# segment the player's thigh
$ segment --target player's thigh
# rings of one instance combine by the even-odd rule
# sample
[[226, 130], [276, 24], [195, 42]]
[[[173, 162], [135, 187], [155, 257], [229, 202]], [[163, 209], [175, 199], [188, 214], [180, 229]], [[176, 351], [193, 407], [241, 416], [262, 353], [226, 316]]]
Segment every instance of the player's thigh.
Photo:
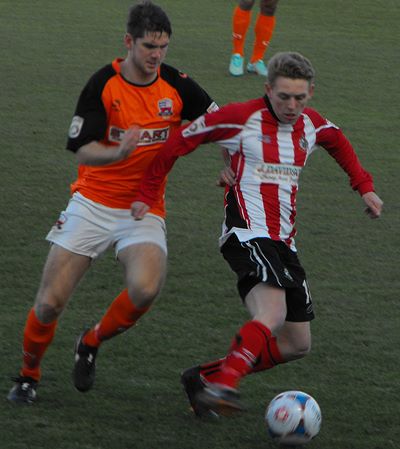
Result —
[[252, 318], [263, 323], [266, 326], [274, 333], [282, 326], [285, 321], [286, 313], [286, 308], [285, 289], [273, 286], [263, 282], [260, 282], [252, 288], [246, 296], [245, 301], [246, 306]]
[[73, 253], [82, 255], [94, 259], [100, 257], [113, 243], [113, 236], [114, 224], [119, 217], [115, 209], [109, 208], [93, 201], [88, 199], [79, 193], [75, 193], [68, 203], [66, 210], [62, 211], [57, 221], [51, 229], [46, 238], [49, 241], [68, 250]]
[[163, 248], [156, 244], [148, 242], [144, 242], [130, 245], [118, 252], [118, 259], [122, 264], [129, 295], [134, 304], [139, 307], [144, 307], [150, 305], [160, 291], [165, 281], [167, 266], [167, 256]]
[[91, 262], [89, 257], [74, 253], [55, 244], [52, 244], [44, 267], [40, 285], [35, 302], [35, 309], [41, 321], [45, 322], [51, 319], [50, 314], [54, 314], [58, 315], [66, 305], [75, 288], [89, 267]]
[[311, 332], [310, 321], [300, 322], [292, 322], [286, 321], [277, 335], [281, 351], [294, 354], [294, 358], [299, 358], [309, 353], [311, 349]]

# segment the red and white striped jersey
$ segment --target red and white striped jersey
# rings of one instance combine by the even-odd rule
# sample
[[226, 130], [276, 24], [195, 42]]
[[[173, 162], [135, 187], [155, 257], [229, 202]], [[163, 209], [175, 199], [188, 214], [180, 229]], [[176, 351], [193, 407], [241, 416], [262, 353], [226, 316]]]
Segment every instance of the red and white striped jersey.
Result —
[[302, 114], [295, 124], [284, 124], [278, 121], [266, 96], [243, 103], [233, 103], [223, 107], [219, 111], [201, 116], [190, 124], [182, 127], [170, 137], [149, 168], [142, 182], [139, 196], [135, 199], [151, 206], [157, 194], [159, 184], [179, 156], [189, 153], [203, 143], [216, 142], [228, 150], [231, 157], [231, 167], [235, 173], [237, 182], [233, 187], [227, 188], [225, 198], [225, 216], [220, 245], [234, 232], [240, 241], [246, 241], [258, 237], [264, 237], [285, 242], [292, 250], [296, 251], [294, 239], [295, 234], [296, 198], [299, 186], [299, 176], [310, 154], [319, 146], [323, 147], [340, 165], [349, 176], [352, 188], [362, 194], [374, 190], [372, 176], [363, 169], [351, 145], [338, 127], [310, 108], [305, 108]]

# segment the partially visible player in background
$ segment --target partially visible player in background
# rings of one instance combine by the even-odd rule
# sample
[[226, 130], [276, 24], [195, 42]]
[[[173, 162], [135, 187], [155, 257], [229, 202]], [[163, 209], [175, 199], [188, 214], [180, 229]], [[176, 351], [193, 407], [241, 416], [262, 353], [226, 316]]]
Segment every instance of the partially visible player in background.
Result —
[[[279, 0], [260, 0], [260, 9], [256, 19], [254, 30], [255, 38], [252, 53], [249, 61], [247, 65], [247, 72], [267, 76], [267, 68], [264, 62], [263, 58], [272, 37], [276, 22], [275, 13], [277, 6]], [[240, 76], [244, 74], [244, 48], [246, 35], [251, 23], [251, 12], [256, 0], [239, 0], [239, 4], [235, 7], [232, 20], [232, 37], [233, 51], [230, 62], [229, 69], [230, 74], [234, 76]]]
[[34, 305], [27, 317], [23, 339], [23, 363], [18, 377], [8, 395], [8, 400], [15, 403], [32, 404], [36, 399], [36, 389], [41, 377], [41, 361], [54, 336], [59, 318], [77, 285], [96, 258], [100, 257], [108, 248], [113, 248], [124, 272], [126, 288], [117, 296], [96, 326], [83, 332], [77, 339], [73, 375], [74, 386], [80, 391], [88, 391], [95, 381], [95, 366], [98, 347], [105, 341], [133, 326], [149, 309], [162, 287], [166, 273], [167, 250], [164, 219], [165, 213], [164, 199], [165, 179], [159, 196], [150, 213], [143, 222], [134, 221], [129, 211], [144, 172], [167, 138], [171, 130], [178, 127], [183, 120], [191, 120], [217, 107], [208, 94], [191, 78], [163, 62], [166, 55], [172, 30], [168, 16], [161, 8], [149, 1], [143, 1], [130, 8], [124, 41], [127, 52], [125, 59], [118, 58], [95, 73], [88, 82], [81, 93], [70, 128], [67, 148], [75, 154], [79, 164], [77, 180], [71, 186], [72, 198], [47, 237], [51, 245]]
[[311, 332], [310, 321], [314, 318], [313, 305], [305, 272], [298, 258], [295, 242], [296, 197], [298, 192], [300, 174], [312, 152], [318, 147], [323, 147], [348, 175], [351, 187], [359, 193], [371, 218], [378, 218], [381, 214], [383, 203], [375, 192], [372, 176], [363, 168], [351, 144], [339, 128], [307, 105], [314, 92], [314, 70], [309, 60], [300, 53], [277, 53], [268, 63], [269, 72], [264, 96], [242, 103], [232, 103], [211, 114], [206, 114], [173, 134], [153, 161], [142, 181], [139, 195], [131, 207], [135, 219], [143, 218], [157, 197], [160, 184], [178, 158], [193, 151], [203, 143], [216, 142], [228, 150], [231, 157], [232, 182], [224, 178], [228, 184], [226, 188], [223, 231], [220, 240], [221, 253], [237, 276], [237, 285], [240, 296], [250, 315], [250, 320], [242, 325], [235, 336], [225, 358], [184, 370], [181, 379], [192, 407], [198, 416], [210, 413], [226, 414], [243, 409], [239, 398], [238, 387], [241, 379], [250, 374], [270, 369], [279, 364], [307, 356], [311, 348]]

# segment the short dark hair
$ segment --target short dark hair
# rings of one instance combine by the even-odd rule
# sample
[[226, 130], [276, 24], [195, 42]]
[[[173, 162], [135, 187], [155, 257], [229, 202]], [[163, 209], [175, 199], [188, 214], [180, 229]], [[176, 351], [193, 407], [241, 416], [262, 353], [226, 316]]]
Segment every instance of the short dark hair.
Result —
[[144, 36], [146, 32], [156, 32], [160, 34], [164, 32], [170, 37], [172, 33], [171, 23], [165, 11], [160, 7], [147, 0], [145, 0], [132, 6], [129, 10], [127, 22], [127, 27], [126, 31], [135, 39]]
[[295, 52], [282, 52], [274, 55], [268, 62], [268, 84], [273, 85], [277, 78], [280, 76], [293, 79], [303, 79], [311, 83], [313, 82], [315, 75], [315, 71], [310, 61], [305, 57], [299, 53]]

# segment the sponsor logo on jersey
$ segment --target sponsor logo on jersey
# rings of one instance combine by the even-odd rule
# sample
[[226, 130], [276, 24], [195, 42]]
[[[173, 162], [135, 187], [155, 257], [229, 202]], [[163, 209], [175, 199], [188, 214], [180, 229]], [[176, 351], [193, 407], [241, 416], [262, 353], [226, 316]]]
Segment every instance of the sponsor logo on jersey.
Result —
[[159, 110], [158, 115], [162, 117], [167, 118], [173, 115], [173, 102], [170, 98], [165, 98], [158, 101], [158, 106]]
[[71, 123], [68, 134], [69, 138], [73, 139], [74, 138], [78, 137], [81, 131], [84, 122], [84, 118], [79, 116], [74, 116]]
[[286, 185], [288, 184], [294, 186], [298, 186], [299, 177], [301, 172], [301, 168], [296, 166], [288, 165], [274, 164], [264, 163], [256, 166], [254, 173], [255, 177], [263, 183], [269, 183], [273, 184]]
[[[143, 146], [150, 145], [158, 143], [162, 143], [166, 141], [168, 137], [169, 133], [169, 126], [164, 128], [150, 129], [141, 129], [140, 137], [139, 139], [138, 146]], [[126, 130], [113, 126], [109, 130], [109, 134], [108, 138], [110, 142], [114, 142], [117, 143], [121, 142], [126, 131]]]
[[186, 138], [200, 133], [205, 127], [205, 121], [204, 116], [201, 116], [194, 121], [186, 128], [182, 131], [182, 136]]
[[264, 135], [262, 134], [258, 136], [258, 140], [264, 143], [269, 144], [271, 143], [271, 137], [268, 135]]

